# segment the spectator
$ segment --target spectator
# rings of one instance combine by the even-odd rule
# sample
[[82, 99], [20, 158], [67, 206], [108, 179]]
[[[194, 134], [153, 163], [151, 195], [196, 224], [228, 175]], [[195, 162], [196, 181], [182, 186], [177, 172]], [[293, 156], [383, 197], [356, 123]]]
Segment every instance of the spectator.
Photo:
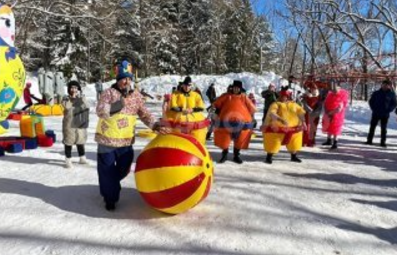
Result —
[[67, 86], [68, 95], [63, 99], [62, 104], [64, 110], [62, 130], [63, 134], [63, 139], [65, 154], [65, 162], [66, 168], [72, 168], [72, 164], [71, 160], [72, 156], [72, 146], [76, 145], [80, 159], [79, 164], [88, 164], [85, 155], [85, 144], [87, 140], [87, 131], [89, 120], [89, 108], [84, 96], [81, 93], [81, 88], [80, 84], [76, 81], [70, 81]]
[[216, 91], [214, 85], [214, 83], [211, 83], [206, 92], [206, 96], [207, 96], [211, 104], [216, 100]]
[[263, 125], [268, 111], [272, 103], [276, 102], [278, 98], [278, 94], [276, 92], [276, 86], [272, 83], [270, 83], [267, 90], [262, 91], [261, 94], [262, 98], [266, 101], [264, 101], [263, 115], [262, 119], [262, 123]]
[[381, 88], [374, 92], [371, 96], [369, 101], [369, 105], [372, 111], [372, 114], [369, 131], [367, 138], [366, 144], [372, 145], [376, 127], [380, 120], [381, 128], [381, 140], [380, 144], [382, 147], [386, 147], [387, 124], [391, 113], [396, 107], [397, 103], [396, 102], [396, 95], [392, 88], [392, 84], [390, 80], [384, 80], [382, 84]]

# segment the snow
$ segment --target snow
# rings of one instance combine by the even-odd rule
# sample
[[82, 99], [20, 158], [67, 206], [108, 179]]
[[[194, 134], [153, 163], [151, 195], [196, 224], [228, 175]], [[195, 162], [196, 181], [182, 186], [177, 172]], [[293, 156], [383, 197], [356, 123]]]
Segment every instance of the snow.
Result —
[[[46, 128], [55, 130], [58, 140], [53, 147], [28, 151], [18, 154], [8, 154], [0, 159], [0, 253], [5, 255], [32, 254], [211, 254], [233, 254], [306, 255], [313, 254], [390, 255], [397, 254], [397, 155], [397, 128], [396, 115], [392, 115], [389, 121], [387, 148], [363, 145], [368, 129], [370, 112], [365, 102], [354, 101], [347, 114], [346, 125], [337, 150], [331, 151], [320, 145], [313, 148], [304, 148], [299, 154], [304, 161], [300, 164], [291, 162], [285, 149], [275, 156], [273, 165], [265, 164], [261, 135], [252, 140], [250, 149], [242, 152], [243, 166], [229, 161], [215, 166], [214, 184], [208, 197], [196, 207], [183, 214], [171, 216], [155, 211], [144, 203], [136, 189], [133, 173], [122, 181], [121, 199], [115, 212], [106, 211], [99, 193], [96, 169], [96, 146], [94, 135], [97, 118], [94, 112], [95, 92], [93, 85], [89, 85], [83, 90], [92, 105], [88, 142], [86, 148], [89, 166], [74, 165], [72, 170], [65, 169], [61, 128], [61, 117], [45, 117]], [[151, 94], [166, 92], [184, 77], [165, 76], [147, 79], [139, 85]], [[217, 89], [222, 90], [237, 76], [249, 78], [249, 74], [236, 74], [236, 76], [192, 76], [194, 82], [203, 89], [212, 81], [216, 81]], [[251, 90], [258, 91], [266, 87], [268, 82], [276, 80], [275, 76], [250, 85]], [[138, 137], [134, 146], [135, 158], [149, 141]], [[146, 106], [159, 117], [161, 110], [161, 101], [152, 101]], [[210, 141], [207, 146], [215, 161], [220, 158], [220, 150]], [[11, 122], [10, 135], [19, 135], [18, 122]], [[36, 79], [30, 78], [33, 83], [33, 92], [38, 95]], [[325, 140], [325, 136], [318, 131], [319, 144]], [[256, 118], [261, 119], [261, 100]], [[379, 143], [379, 128], [374, 142]], [[145, 128], [140, 122], [137, 129]]]

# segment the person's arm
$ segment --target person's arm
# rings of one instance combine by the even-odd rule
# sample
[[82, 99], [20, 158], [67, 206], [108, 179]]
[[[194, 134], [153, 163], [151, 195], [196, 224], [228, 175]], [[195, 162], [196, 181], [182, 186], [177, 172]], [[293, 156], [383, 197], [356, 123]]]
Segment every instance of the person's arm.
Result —
[[61, 104], [65, 110], [69, 110], [73, 107], [73, 103], [72, 105], [70, 98], [67, 96], [65, 96], [62, 100]]
[[279, 107], [277, 103], [278, 102], [273, 102], [269, 109], [269, 114], [271, 118], [273, 123], [277, 122], [275, 121], [280, 121], [283, 125], [287, 125], [288, 124], [286, 120], [285, 120], [280, 116], [277, 114]]
[[96, 113], [99, 118], [101, 118], [105, 119], [110, 118], [111, 114], [111, 110], [112, 106], [113, 105], [113, 112], [114, 112], [116, 108], [118, 109], [120, 107], [114, 107], [116, 106], [118, 101], [117, 100], [116, 105], [111, 103], [112, 97], [110, 88], [109, 90], [104, 91], [98, 102], [96, 109]]

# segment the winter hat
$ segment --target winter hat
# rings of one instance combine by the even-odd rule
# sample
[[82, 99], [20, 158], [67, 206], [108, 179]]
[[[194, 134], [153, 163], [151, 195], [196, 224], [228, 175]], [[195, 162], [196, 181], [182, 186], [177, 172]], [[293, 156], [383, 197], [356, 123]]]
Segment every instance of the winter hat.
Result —
[[290, 90], [282, 90], [279, 92], [279, 96], [281, 97], [286, 96], [284, 97], [291, 98], [292, 96], [292, 91]]
[[236, 80], [234, 80], [232, 86], [233, 87], [239, 87], [241, 90], [243, 87], [242, 81]]
[[182, 84], [187, 85], [191, 85], [192, 81], [191, 77], [187, 76], [182, 83]]
[[68, 94], [73, 86], [77, 87], [80, 92], [81, 90], [81, 86], [79, 82], [75, 80], [70, 81], [67, 85], [67, 88]]
[[118, 63], [115, 67], [116, 80], [118, 81], [122, 79], [127, 78], [127, 77], [132, 79], [133, 78], [132, 69], [132, 65], [127, 61], [125, 60], [120, 63]]

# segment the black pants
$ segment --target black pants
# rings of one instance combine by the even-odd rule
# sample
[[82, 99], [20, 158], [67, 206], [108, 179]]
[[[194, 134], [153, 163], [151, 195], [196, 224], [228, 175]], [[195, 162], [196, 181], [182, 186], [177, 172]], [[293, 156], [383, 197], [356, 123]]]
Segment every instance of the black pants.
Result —
[[[80, 144], [76, 145], [78, 152], [79, 157], [84, 156], [85, 154], [85, 149], [84, 144]], [[67, 145], [63, 146], [65, 147], [65, 154], [66, 158], [71, 158], [72, 156], [72, 146]]]
[[384, 117], [382, 118], [372, 115], [369, 132], [367, 138], [367, 142], [368, 142], [372, 143], [375, 132], [376, 127], [380, 120], [381, 126], [381, 144], [385, 144], [386, 143], [387, 127], [389, 117]]

